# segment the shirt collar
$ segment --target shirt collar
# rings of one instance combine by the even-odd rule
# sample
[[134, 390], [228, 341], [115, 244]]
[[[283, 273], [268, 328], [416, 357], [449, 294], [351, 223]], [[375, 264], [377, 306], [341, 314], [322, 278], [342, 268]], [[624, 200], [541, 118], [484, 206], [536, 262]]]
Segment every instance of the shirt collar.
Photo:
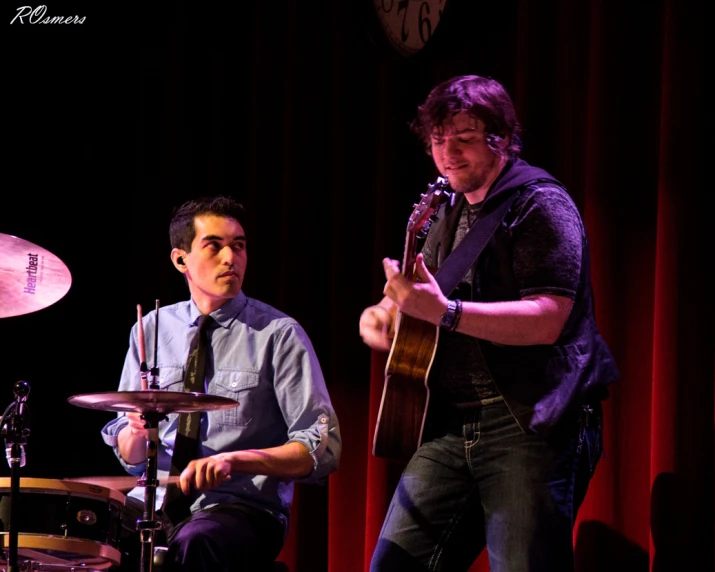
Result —
[[[225, 303], [219, 308], [210, 314], [213, 319], [220, 325], [226, 328], [230, 327], [232, 322], [245, 307], [248, 300], [242, 290], [233, 298]], [[191, 299], [188, 326], [196, 325], [201, 314], [193, 299]]]

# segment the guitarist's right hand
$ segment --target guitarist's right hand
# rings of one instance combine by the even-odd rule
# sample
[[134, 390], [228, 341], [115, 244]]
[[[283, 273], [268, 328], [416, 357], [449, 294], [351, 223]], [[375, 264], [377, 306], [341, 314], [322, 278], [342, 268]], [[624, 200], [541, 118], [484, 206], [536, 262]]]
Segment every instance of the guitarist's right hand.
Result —
[[390, 351], [394, 334], [394, 312], [384, 306], [391, 303], [388, 299], [383, 299], [380, 304], [367, 307], [361, 314], [359, 324], [360, 335], [364, 343], [373, 349], [383, 351]]
[[429, 323], [438, 326], [447, 306], [448, 300], [441, 291], [438, 283], [425, 264], [423, 254], [416, 254], [413, 274], [410, 279], [400, 272], [399, 262], [385, 257], [383, 264], [387, 281], [383, 292], [390, 302], [398, 308], [400, 312]]

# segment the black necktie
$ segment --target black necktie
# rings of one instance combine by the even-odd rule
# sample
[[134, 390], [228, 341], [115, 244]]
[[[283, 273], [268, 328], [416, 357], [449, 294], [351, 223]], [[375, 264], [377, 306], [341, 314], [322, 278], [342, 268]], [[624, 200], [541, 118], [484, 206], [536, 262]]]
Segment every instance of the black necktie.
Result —
[[[199, 447], [198, 442], [201, 412], [180, 413], [170, 471], [170, 475], [178, 476], [192, 459], [197, 458]], [[210, 324], [214, 320], [208, 315], [202, 315], [199, 319], [197, 331], [190, 345], [184, 380], [184, 391], [204, 393], [205, 370], [207, 349], [209, 344], [207, 332]], [[174, 524], [189, 516], [190, 498], [184, 496], [176, 485], [168, 485], [164, 505], [164, 511]]]
[[[171, 467], [170, 475], [179, 475], [191, 460], [195, 459], [198, 453], [198, 440], [201, 412], [180, 413]], [[191, 342], [186, 367], [183, 391], [204, 393], [204, 386], [206, 355], [208, 344], [207, 330], [212, 318], [208, 315], [202, 315], [199, 319], [197, 332]]]

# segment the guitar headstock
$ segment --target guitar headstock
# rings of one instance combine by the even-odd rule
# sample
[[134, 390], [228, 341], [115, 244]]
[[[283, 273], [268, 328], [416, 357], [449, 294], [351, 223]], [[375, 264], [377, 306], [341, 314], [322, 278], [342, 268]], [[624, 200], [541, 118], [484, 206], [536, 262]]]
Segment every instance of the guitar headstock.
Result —
[[439, 207], [449, 199], [451, 195], [448, 191], [449, 186], [447, 177], [438, 177], [434, 183], [428, 185], [428, 191], [421, 195], [419, 202], [413, 205], [414, 209], [408, 221], [407, 232], [423, 236], [427, 233], [431, 224], [435, 219]]

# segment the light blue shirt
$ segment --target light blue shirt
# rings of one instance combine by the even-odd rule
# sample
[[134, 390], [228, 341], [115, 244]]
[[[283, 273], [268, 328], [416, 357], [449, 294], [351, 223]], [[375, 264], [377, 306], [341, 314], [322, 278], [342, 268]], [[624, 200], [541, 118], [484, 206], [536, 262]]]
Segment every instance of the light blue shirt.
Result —
[[[199, 458], [217, 453], [279, 446], [291, 441], [302, 443], [308, 448], [314, 460], [313, 473], [299, 482], [322, 484], [330, 473], [338, 469], [341, 446], [339, 424], [328, 393], [320, 365], [307, 334], [295, 320], [266, 304], [246, 296], [242, 292], [210, 315], [216, 322], [207, 329], [211, 347], [206, 366], [205, 393], [236, 399], [239, 405], [234, 408], [201, 413], [200, 444]], [[193, 301], [185, 301], [159, 309], [157, 358], [154, 354], [156, 323], [156, 310], [142, 318], [147, 366], [157, 367], [160, 389], [182, 392], [185, 366], [191, 341], [195, 334], [200, 313]], [[293, 482], [279, 478], [233, 472], [229, 480], [212, 490], [198, 491], [191, 508], [192, 512], [220, 503], [242, 502], [271, 513], [287, 526], [294, 487]], [[158, 427], [157, 478], [168, 477], [179, 415], [173, 412]], [[131, 330], [129, 346], [118, 391], [136, 391], [141, 389], [139, 331], [136, 323]], [[113, 450], [128, 473], [138, 476], [145, 474], [146, 463], [130, 465], [121, 458], [117, 446], [117, 434], [128, 423], [124, 411], [102, 428], [102, 438]], [[159, 485], [156, 490], [156, 510], [162, 506], [166, 487]], [[136, 487], [127, 494], [144, 502], [144, 487]]]

